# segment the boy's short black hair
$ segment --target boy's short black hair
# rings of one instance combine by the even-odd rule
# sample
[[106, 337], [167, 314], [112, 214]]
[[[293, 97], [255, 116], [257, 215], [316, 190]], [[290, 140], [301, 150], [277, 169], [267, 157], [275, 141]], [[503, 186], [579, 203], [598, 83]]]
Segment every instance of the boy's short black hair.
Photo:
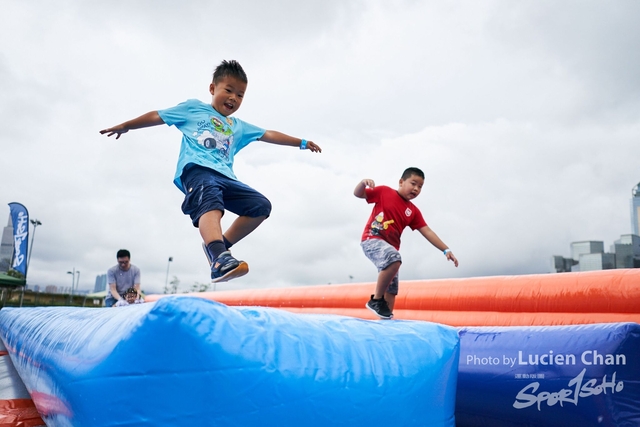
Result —
[[423, 171], [418, 168], [414, 167], [408, 167], [403, 173], [401, 177], [402, 180], [406, 180], [410, 178], [412, 175], [416, 175], [424, 180], [425, 178]]
[[217, 84], [222, 78], [231, 76], [236, 78], [245, 83], [249, 83], [248, 82], [247, 76], [242, 67], [237, 61], [233, 60], [223, 60], [215, 69], [213, 75], [213, 83]]
[[128, 250], [124, 249], [119, 249], [117, 253], [117, 258], [121, 258], [126, 257], [130, 258], [130, 253]]

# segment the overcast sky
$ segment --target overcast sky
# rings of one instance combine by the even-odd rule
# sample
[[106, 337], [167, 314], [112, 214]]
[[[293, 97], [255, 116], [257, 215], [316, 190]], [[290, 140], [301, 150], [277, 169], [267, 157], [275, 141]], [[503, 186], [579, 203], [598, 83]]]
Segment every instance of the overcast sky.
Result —
[[404, 168], [416, 165], [426, 173], [425, 187], [416, 202], [428, 223], [460, 259], [458, 269], [418, 233], [407, 230], [403, 234], [401, 280], [546, 273], [551, 255], [569, 256], [571, 241], [601, 240], [607, 249], [621, 234], [630, 234], [630, 191], [640, 180], [640, 1], [421, 1], [411, 0], [149, 1], [42, 1], [0, 0], [0, 221], [6, 226], [10, 202], [22, 202], [42, 224], [36, 230], [28, 284], [70, 286], [69, 270], [80, 270], [80, 289], [92, 289], [97, 275], [114, 265], [117, 249], [130, 249], [133, 263], [141, 268], [143, 290], [160, 293], [166, 282], [169, 256], [169, 282], [177, 276], [182, 290], [211, 279], [198, 232], [180, 209], [182, 194], [172, 183], [182, 135], [168, 125], [131, 132], [117, 140], [100, 135], [98, 131], [150, 111], [170, 107], [192, 97], [210, 103], [208, 88], [214, 67], [223, 59], [238, 59], [249, 76], [248, 90], [237, 117], [259, 126], [315, 141], [324, 149], [322, 154], [255, 142], [236, 156], [235, 171], [240, 180], [263, 192], [273, 203], [272, 216], [233, 250], [235, 256], [250, 263], [250, 274], [216, 289], [271, 287], [374, 281], [377, 272], [359, 248], [359, 238], [372, 207], [351, 193], [363, 177], [395, 188]]

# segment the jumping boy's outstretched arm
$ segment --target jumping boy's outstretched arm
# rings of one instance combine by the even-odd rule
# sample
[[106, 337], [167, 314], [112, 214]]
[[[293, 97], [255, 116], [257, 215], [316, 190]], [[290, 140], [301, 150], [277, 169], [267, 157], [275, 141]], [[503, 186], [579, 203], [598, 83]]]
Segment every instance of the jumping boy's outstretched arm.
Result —
[[117, 139], [123, 134], [131, 130], [148, 127], [164, 124], [165, 123], [159, 115], [157, 111], [152, 111], [136, 118], [106, 129], [101, 130], [100, 133], [103, 134], [107, 133], [108, 138], [109, 137], [115, 134]]
[[300, 147], [302, 149], [307, 149], [313, 152], [322, 152], [321, 148], [318, 145], [311, 141], [307, 141], [284, 134], [280, 132], [271, 130], [267, 130], [264, 134], [259, 140], [262, 141], [279, 145], [284, 145], [296, 147]]
[[447, 259], [454, 262], [455, 267], [458, 267], [458, 261], [451, 251], [430, 227], [426, 226], [418, 229], [418, 231], [434, 246], [441, 251], [444, 252]]
[[358, 183], [354, 190], [354, 195], [359, 198], [363, 198], [367, 197], [365, 191], [366, 187], [373, 188], [375, 187], [375, 183], [373, 180], [369, 179], [363, 179], [362, 181]]

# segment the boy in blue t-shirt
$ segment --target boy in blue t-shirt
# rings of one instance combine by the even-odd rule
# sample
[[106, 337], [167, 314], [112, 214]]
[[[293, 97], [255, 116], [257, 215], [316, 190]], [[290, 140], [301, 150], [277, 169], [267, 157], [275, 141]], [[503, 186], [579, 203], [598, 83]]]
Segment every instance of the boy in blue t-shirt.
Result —
[[[139, 117], [100, 131], [108, 136], [116, 135], [116, 139], [130, 130], [164, 124], [176, 126], [183, 134], [174, 183], [186, 195], [181, 210], [190, 217], [194, 226], [199, 228], [206, 254], [211, 266], [211, 277], [214, 282], [227, 281], [248, 273], [248, 263], [235, 259], [228, 249], [253, 231], [271, 214], [271, 203], [265, 196], [237, 180], [232, 168], [235, 154], [250, 143], [257, 140], [275, 144], [293, 146], [319, 153], [322, 149], [313, 142], [297, 138], [272, 130], [265, 130], [231, 116], [241, 105], [249, 81], [238, 61], [224, 61], [215, 68], [209, 90], [212, 96], [211, 105], [191, 99], [171, 108], [149, 112]], [[239, 216], [223, 234], [220, 221], [226, 209]]]

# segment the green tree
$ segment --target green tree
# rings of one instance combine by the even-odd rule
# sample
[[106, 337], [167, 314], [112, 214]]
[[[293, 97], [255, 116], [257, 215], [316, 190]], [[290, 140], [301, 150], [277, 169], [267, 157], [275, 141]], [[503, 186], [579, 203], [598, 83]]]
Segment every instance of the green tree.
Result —
[[7, 275], [13, 277], [21, 279], [24, 279], [25, 277], [23, 274], [16, 270], [10, 269], [7, 273]]
[[191, 287], [190, 292], [205, 292], [210, 290], [211, 284], [207, 284], [196, 282]]
[[176, 294], [180, 284], [180, 280], [176, 277], [178, 276], [173, 276], [173, 277], [172, 281], [167, 284], [164, 288], [163, 293], [166, 294]]

